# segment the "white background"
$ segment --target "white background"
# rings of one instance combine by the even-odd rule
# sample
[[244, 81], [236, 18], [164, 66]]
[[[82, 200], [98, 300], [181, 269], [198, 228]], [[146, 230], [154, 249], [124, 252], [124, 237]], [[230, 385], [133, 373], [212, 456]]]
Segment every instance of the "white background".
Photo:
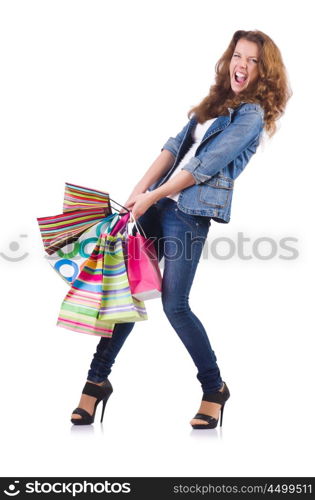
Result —
[[[0, 266], [2, 290], [1, 355], [1, 421], [2, 475], [67, 476], [302, 476], [313, 475], [314, 412], [314, 265], [313, 250], [314, 144], [313, 109], [314, 75], [313, 24], [311, 2], [237, 1], [213, 2], [204, 0], [104, 1], [2, 1], [0, 5], [1, 193], [2, 232]], [[206, 95], [214, 77], [214, 66], [237, 29], [260, 29], [272, 37], [281, 50], [294, 93], [275, 137], [265, 142], [236, 183], [230, 224], [211, 224], [207, 245], [220, 236], [235, 241], [240, 231], [248, 238], [245, 253], [252, 255], [252, 243], [259, 237], [273, 238], [279, 248], [274, 259], [228, 259], [202, 258], [191, 293], [191, 306], [205, 326], [231, 396], [226, 406], [222, 430], [192, 431], [189, 422], [200, 406], [201, 390], [192, 361], [162, 311], [160, 300], [146, 301], [149, 321], [136, 324], [117, 359], [110, 378], [115, 390], [108, 403], [102, 428], [98, 412], [94, 426], [72, 427], [69, 416], [77, 404], [98, 338], [55, 327], [60, 305], [68, 289], [45, 260], [36, 218], [61, 213], [65, 181], [107, 191], [122, 204], [170, 135], [176, 134], [186, 123], [188, 110]], [[279, 247], [280, 238], [294, 237], [299, 258], [287, 261], [279, 256], [289, 254]], [[2, 255], [14, 257], [28, 255], [15, 264]], [[217, 250], [224, 255], [224, 245]]]

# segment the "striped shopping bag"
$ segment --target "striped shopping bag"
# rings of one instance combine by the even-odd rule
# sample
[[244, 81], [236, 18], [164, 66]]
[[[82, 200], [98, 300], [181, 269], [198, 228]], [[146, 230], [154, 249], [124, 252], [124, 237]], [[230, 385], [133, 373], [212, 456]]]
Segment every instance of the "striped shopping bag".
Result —
[[97, 209], [103, 209], [106, 214], [111, 213], [111, 208], [109, 194], [105, 192], [69, 183], [65, 183], [65, 187], [63, 208], [63, 212], [78, 210], [88, 210], [92, 208]]
[[41, 235], [45, 250], [48, 255], [52, 255], [61, 248], [76, 241], [84, 232], [112, 213], [109, 195], [108, 193], [99, 191], [68, 183], [65, 183], [64, 199], [63, 206], [63, 213], [55, 216], [43, 217], [37, 218]]
[[108, 337], [111, 337], [115, 323], [132, 322], [148, 319], [144, 303], [132, 297], [127, 276], [123, 250], [123, 237], [120, 233], [116, 236], [106, 233], [102, 233], [91, 255], [87, 260], [79, 275], [73, 283], [62, 304], [56, 325], [75, 331]]
[[103, 209], [91, 209], [93, 210], [75, 211], [54, 216], [44, 217], [37, 218], [45, 251], [48, 255], [52, 255], [61, 248], [76, 241], [84, 232], [104, 218], [104, 213]]
[[62, 278], [69, 284], [73, 283], [82, 269], [98, 241], [100, 234], [104, 232], [110, 233], [111, 230], [119, 220], [119, 214], [111, 214], [85, 231], [85, 232], [76, 239], [76, 241], [61, 248], [46, 257], [48, 261]]
[[133, 297], [131, 293], [127, 272], [123, 244], [125, 241], [125, 237], [119, 233], [117, 236], [111, 234], [107, 235], [105, 242], [104, 258], [103, 262], [102, 291], [102, 295], [101, 306], [98, 318], [109, 321], [115, 321], [115, 323], [131, 322], [147, 319], [147, 315], [144, 302]]

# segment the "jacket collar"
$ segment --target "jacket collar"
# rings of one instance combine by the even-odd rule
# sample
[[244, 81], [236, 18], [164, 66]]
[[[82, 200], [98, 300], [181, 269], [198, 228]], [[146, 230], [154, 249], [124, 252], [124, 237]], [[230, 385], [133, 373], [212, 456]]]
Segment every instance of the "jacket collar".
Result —
[[[229, 113], [228, 117], [227, 115], [221, 115], [217, 118], [214, 121], [206, 132], [202, 140], [202, 142], [214, 134], [223, 130], [231, 123], [231, 120], [232, 114], [236, 111], [232, 108], [228, 108]], [[194, 129], [198, 122], [194, 114], [190, 121], [189, 127], [189, 131], [192, 131]]]

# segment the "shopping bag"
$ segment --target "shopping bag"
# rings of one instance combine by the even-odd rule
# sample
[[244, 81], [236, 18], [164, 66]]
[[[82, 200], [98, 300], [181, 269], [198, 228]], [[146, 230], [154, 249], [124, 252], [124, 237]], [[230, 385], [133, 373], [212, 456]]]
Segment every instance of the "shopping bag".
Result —
[[51, 255], [61, 248], [76, 241], [84, 232], [112, 213], [109, 195], [108, 193], [75, 185], [69, 183], [65, 183], [63, 210], [64, 213], [53, 216], [37, 218], [42, 239], [45, 251], [48, 255]]
[[37, 218], [45, 252], [49, 255], [53, 254], [58, 250], [63, 247], [74, 242], [88, 229], [104, 219], [104, 209], [92, 209], [81, 211], [81, 210], [60, 214], [53, 216]]
[[161, 297], [162, 285], [162, 279], [155, 248], [153, 240], [147, 239], [139, 233], [135, 235], [128, 235], [127, 245], [128, 261], [127, 266], [128, 278], [132, 296], [140, 300], [146, 300]]
[[100, 235], [98, 241], [89, 258], [87, 259], [83, 268], [73, 283], [62, 303], [56, 325], [78, 332], [108, 337], [112, 336], [114, 326], [114, 322], [99, 321], [98, 316], [101, 303], [102, 291], [102, 273], [104, 240], [104, 236]]
[[[139, 230], [138, 223], [134, 220], [138, 232], [134, 235], [126, 233], [126, 244], [125, 259], [127, 270], [128, 279], [131, 291], [133, 297], [140, 300], [146, 300], [161, 297], [162, 287], [162, 279], [155, 248], [153, 240], [142, 235]], [[118, 222], [110, 234], [115, 234], [119, 230], [124, 232], [130, 219], [130, 213], [128, 213]], [[141, 232], [144, 234], [142, 227]]]
[[101, 222], [95, 224], [84, 232], [76, 241], [61, 248], [46, 257], [48, 261], [63, 279], [68, 283], [73, 283], [82, 269], [87, 259], [91, 254], [96, 244], [101, 233], [110, 232], [111, 230], [119, 220], [119, 214], [111, 214], [106, 218], [102, 219]]
[[63, 208], [63, 212], [78, 210], [88, 210], [92, 208], [97, 209], [102, 209], [106, 215], [111, 213], [111, 208], [109, 194], [105, 192], [69, 183], [65, 183], [65, 187]]
[[63, 213], [56, 216], [37, 218], [45, 250], [50, 263], [71, 287], [61, 305], [57, 325], [72, 330], [90, 334], [111, 337], [115, 323], [120, 322], [138, 321], [147, 319], [146, 309], [142, 301], [132, 297], [128, 280], [125, 261], [126, 257], [126, 237], [124, 233], [126, 216], [118, 221], [120, 214], [112, 214], [109, 195], [107, 193], [72, 184], [66, 183], [64, 196]]
[[115, 323], [140, 321], [148, 319], [144, 303], [132, 297], [128, 281], [122, 245], [122, 236], [119, 232], [116, 236], [102, 232], [93, 251], [77, 277], [74, 281], [61, 306], [60, 313], [57, 321], [57, 325], [79, 332], [111, 337]]
[[147, 315], [144, 303], [132, 296], [128, 279], [125, 261], [125, 257], [123, 251], [123, 239], [126, 238], [119, 233], [115, 236], [111, 234], [106, 236], [105, 245], [103, 267], [103, 288], [102, 299], [99, 317], [101, 319], [118, 323], [138, 321], [147, 319]]

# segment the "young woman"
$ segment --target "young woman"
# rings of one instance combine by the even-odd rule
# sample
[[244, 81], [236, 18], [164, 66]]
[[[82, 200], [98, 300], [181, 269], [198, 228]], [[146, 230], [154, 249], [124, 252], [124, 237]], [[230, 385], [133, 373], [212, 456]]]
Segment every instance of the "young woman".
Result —
[[[270, 37], [260, 31], [237, 31], [216, 66], [216, 79], [207, 96], [189, 112], [189, 121], [177, 136], [168, 138], [160, 154], [135, 187], [124, 205], [143, 229], [146, 236], [154, 238], [159, 261], [164, 255], [164, 267], [162, 289], [162, 299], [163, 309], [172, 326], [184, 344], [197, 368], [197, 376], [203, 392], [200, 408], [190, 424], [196, 429], [216, 428], [219, 417], [221, 426], [224, 406], [230, 395], [227, 385], [222, 379], [215, 354], [203, 325], [189, 307], [189, 294], [212, 219], [220, 223], [228, 223], [230, 219], [231, 205], [235, 180], [243, 170], [259, 144], [264, 129], [271, 137], [276, 129], [275, 122], [283, 113], [291, 93], [280, 51]], [[112, 386], [107, 378], [118, 353], [135, 323], [116, 324], [111, 338], [102, 337], [92, 360], [78, 408], [74, 410], [71, 420], [76, 425], [93, 423], [97, 405], [103, 400], [102, 422], [105, 405], [112, 391]]]

